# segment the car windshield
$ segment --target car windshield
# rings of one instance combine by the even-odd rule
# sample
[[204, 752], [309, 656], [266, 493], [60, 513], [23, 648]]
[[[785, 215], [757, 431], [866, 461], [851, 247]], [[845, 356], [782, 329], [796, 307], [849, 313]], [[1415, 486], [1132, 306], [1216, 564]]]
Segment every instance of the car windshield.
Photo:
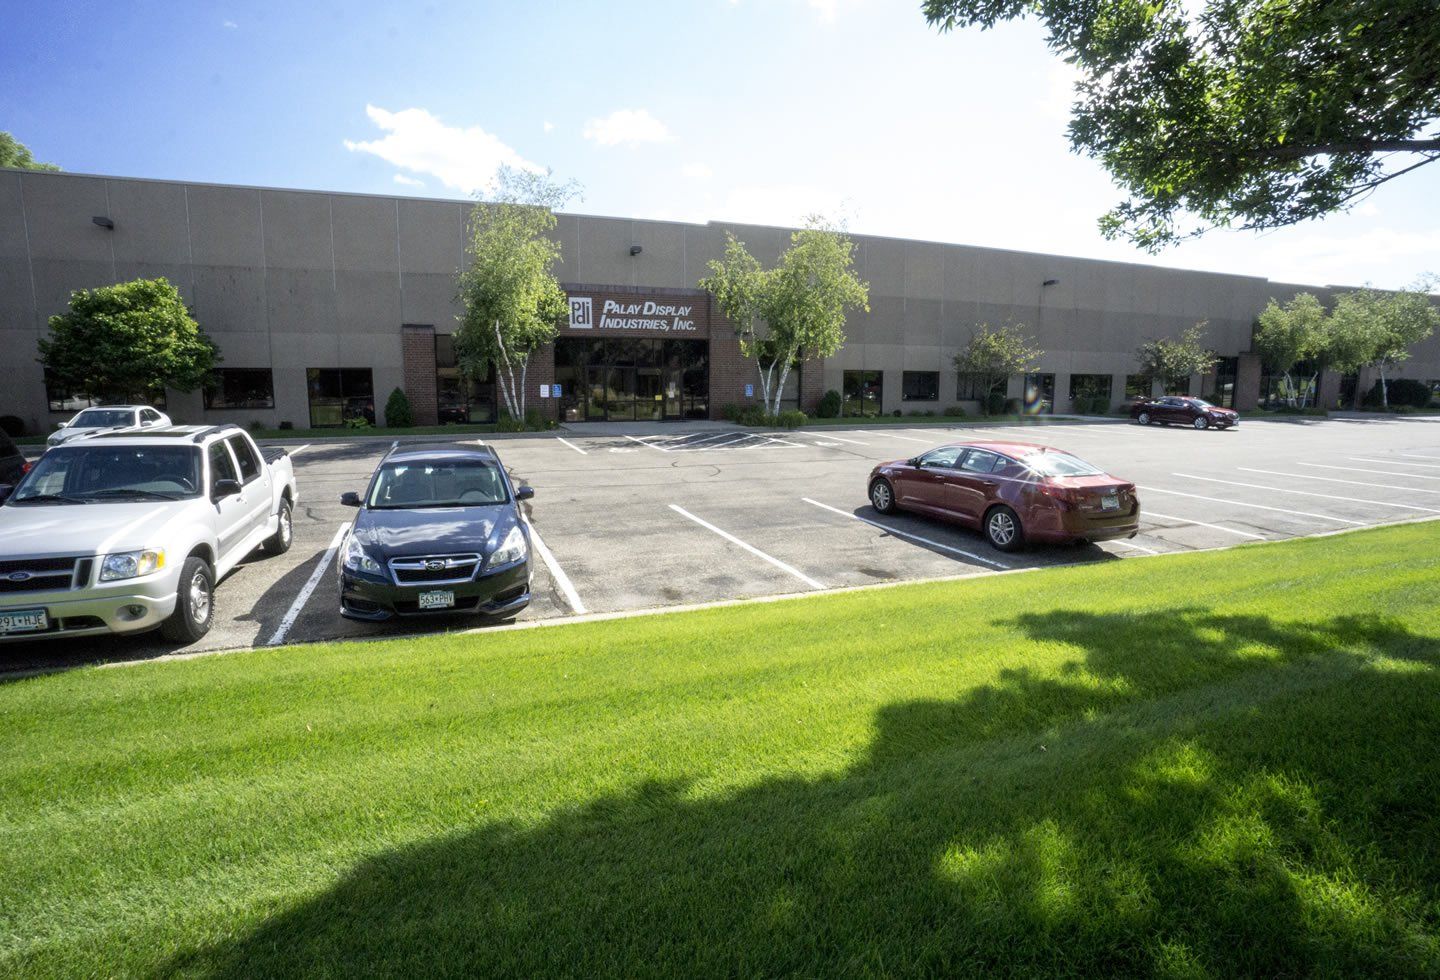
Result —
[[71, 424], [74, 427], [108, 427], [129, 425], [133, 424], [133, 413], [129, 410], [111, 409], [113, 410], [91, 410], [80, 413]]
[[1023, 462], [1032, 470], [1041, 476], [1054, 477], [1068, 477], [1101, 475], [1103, 471], [1077, 457], [1064, 452], [1048, 451], [1040, 451], [1025, 456]]
[[508, 495], [503, 478], [496, 466], [484, 460], [433, 462], [397, 462], [383, 465], [372, 484], [367, 505], [373, 509], [404, 509], [490, 505], [506, 503]]
[[197, 495], [201, 484], [201, 460], [198, 448], [191, 446], [83, 446], [59, 446], [46, 452], [19, 484], [8, 502], [17, 504], [38, 503], [179, 499]]

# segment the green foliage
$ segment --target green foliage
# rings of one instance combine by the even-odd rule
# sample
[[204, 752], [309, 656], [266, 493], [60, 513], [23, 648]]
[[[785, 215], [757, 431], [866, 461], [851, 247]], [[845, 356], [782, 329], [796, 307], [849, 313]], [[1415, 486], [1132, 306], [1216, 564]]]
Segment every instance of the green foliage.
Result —
[[967, 413], [963, 406], [956, 404], [945, 408], [942, 414], [944, 417], [956, 418], [966, 417]]
[[1385, 385], [1378, 379], [1364, 397], [1362, 404], [1366, 407], [1380, 407], [1388, 403], [1392, 407], [1406, 407], [1422, 409], [1428, 406], [1431, 398], [1431, 391], [1428, 385], [1420, 381], [1412, 379], [1393, 379]]
[[1074, 150], [1099, 160], [1129, 197], [1100, 221], [1103, 232], [1154, 250], [1217, 225], [1272, 229], [1347, 208], [1362, 195], [1393, 177], [1440, 159], [1440, 139], [1425, 130], [1440, 113], [1440, 88], [1434, 68], [1440, 57], [1440, 21], [1435, 0], [1209, 0], [1203, 4], [1136, 0], [923, 0], [926, 19], [943, 29], [983, 27], [1036, 14], [1045, 27], [1049, 47], [1080, 71], [1069, 134]]
[[1299, 360], [1328, 358], [1326, 328], [1328, 320], [1324, 307], [1316, 297], [1309, 293], [1300, 293], [1281, 306], [1272, 298], [1257, 318], [1252, 338], [1252, 350], [1261, 357], [1262, 363], [1273, 373], [1288, 374]]
[[955, 355], [953, 362], [957, 372], [979, 376], [984, 383], [984, 390], [990, 393], [986, 398], [987, 414], [997, 414], [988, 409], [997, 391], [1001, 392], [1000, 399], [1003, 407], [1003, 389], [1010, 376], [1028, 372], [1045, 352], [1032, 344], [1034, 339], [1024, 336], [1023, 325], [1013, 323], [997, 328], [981, 323], [976, 326], [965, 349]]
[[374, 427], [365, 417], [356, 415], [344, 419], [343, 426], [348, 429], [355, 430], [368, 430]]
[[1014, 414], [1016, 410], [1013, 406], [1019, 405], [1016, 399], [1008, 399], [1004, 391], [991, 390], [985, 397], [983, 411], [986, 415]]
[[455, 338], [456, 358], [467, 378], [483, 377], [489, 364], [494, 366], [497, 386], [510, 415], [525, 416], [526, 381], [530, 355], [555, 338], [560, 323], [567, 317], [567, 298], [552, 270], [561, 260], [561, 245], [550, 236], [557, 222], [554, 211], [578, 194], [578, 184], [554, 182], [548, 175], [502, 167], [492, 199], [476, 203], [469, 217], [467, 265], [456, 278], [463, 311]]
[[71, 293], [68, 313], [49, 317], [50, 337], [39, 340], [40, 361], [62, 385], [104, 400], [119, 400], [165, 387], [188, 392], [201, 387], [220, 358], [215, 346], [190, 315], [177, 290], [165, 278], [143, 279]]
[[777, 413], [767, 412], [761, 405], [749, 405], [743, 406], [727, 405], [722, 408], [722, 416], [728, 420], [749, 427], [795, 429], [805, 425], [809, 417], [802, 411], [791, 409]]
[[1155, 338], [1142, 343], [1135, 353], [1140, 374], [1161, 380], [1168, 391], [1186, 392], [1191, 375], [1210, 373], [1219, 359], [1215, 352], [1203, 343], [1208, 321], [1200, 321], [1183, 332], [1179, 338]]
[[36, 161], [28, 148], [17, 140], [11, 133], [0, 131], [0, 168], [11, 168], [42, 171], [60, 171], [59, 167], [53, 164]]
[[807, 219], [806, 227], [792, 233], [789, 245], [774, 268], [765, 270], [742, 243], [728, 232], [724, 258], [708, 263], [710, 274], [698, 283], [713, 295], [718, 309], [734, 325], [743, 355], [756, 360], [764, 406], [769, 414], [777, 414], [786, 382], [795, 363], [833, 356], [844, 345], [846, 313], [856, 308], [868, 311], [868, 285], [853, 272], [854, 243], [842, 231], [815, 215]]
[[821, 418], [834, 418], [839, 417], [842, 405], [842, 397], [839, 391], [832, 389], [826, 391], [818, 403], [816, 414]]
[[414, 424], [411, 406], [408, 398], [402, 388], [396, 387], [391, 393], [387, 400], [384, 412], [384, 420], [385, 426], [393, 428], [410, 428]]
[[1078, 395], [1072, 401], [1071, 410], [1074, 414], [1096, 416], [1106, 415], [1110, 410], [1110, 399], [1106, 396], [1088, 395]]

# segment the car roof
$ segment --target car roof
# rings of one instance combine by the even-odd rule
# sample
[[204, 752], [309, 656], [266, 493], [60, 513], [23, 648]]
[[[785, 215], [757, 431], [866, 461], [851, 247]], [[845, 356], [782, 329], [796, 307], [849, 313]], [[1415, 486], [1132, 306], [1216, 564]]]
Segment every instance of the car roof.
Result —
[[159, 442], [189, 440], [196, 443], [203, 442], [212, 435], [230, 435], [242, 431], [239, 426], [232, 423], [221, 425], [181, 425], [159, 426], [147, 429], [129, 429], [104, 431], [78, 437], [63, 443], [64, 447], [102, 442], [109, 444], [130, 443], [140, 445], [152, 445]]
[[955, 447], [974, 448], [983, 449], [1001, 453], [1014, 457], [1024, 456], [1037, 452], [1068, 452], [1057, 448], [1041, 444], [1013, 441], [986, 440], [982, 441], [969, 441], [948, 444]]
[[93, 405], [79, 411], [77, 414], [82, 414], [89, 411], [124, 410], [138, 410], [154, 407], [149, 405]]
[[429, 444], [395, 445], [382, 461], [386, 463], [400, 461], [410, 462], [427, 461], [483, 460], [498, 462], [498, 458], [491, 447], [482, 443], [439, 443]]

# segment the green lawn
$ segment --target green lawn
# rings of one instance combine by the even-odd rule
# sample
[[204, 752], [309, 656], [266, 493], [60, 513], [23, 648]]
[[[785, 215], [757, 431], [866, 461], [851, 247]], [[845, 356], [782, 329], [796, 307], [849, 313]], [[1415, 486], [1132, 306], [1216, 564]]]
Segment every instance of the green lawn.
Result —
[[832, 425], [852, 426], [897, 425], [911, 426], [932, 424], [978, 426], [989, 425], [1011, 426], [1019, 424], [1047, 425], [1074, 424], [1073, 419], [1018, 415], [980, 416], [914, 416], [906, 415], [898, 418], [892, 415], [873, 417], [810, 418], [805, 422], [806, 427]]
[[283, 649], [114, 669], [87, 669], [0, 686], [0, 975], [398, 975], [777, 975], [1033, 973], [1207, 975], [1437, 975], [1440, 962], [1440, 524], [1427, 523], [1272, 545], [501, 634]]

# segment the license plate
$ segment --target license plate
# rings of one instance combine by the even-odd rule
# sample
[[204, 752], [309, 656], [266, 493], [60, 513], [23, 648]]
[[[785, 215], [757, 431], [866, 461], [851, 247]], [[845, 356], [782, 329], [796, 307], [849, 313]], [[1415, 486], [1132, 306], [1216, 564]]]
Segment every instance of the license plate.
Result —
[[418, 594], [418, 608], [422, 610], [450, 608], [454, 606], [454, 591], [431, 591]]
[[0, 612], [0, 635], [15, 633], [43, 631], [48, 629], [48, 618], [45, 609], [19, 610], [4, 612]]
[[1107, 511], [1118, 510], [1120, 506], [1118, 496], [1113, 494], [1103, 496], [1101, 501], [1102, 509]]

